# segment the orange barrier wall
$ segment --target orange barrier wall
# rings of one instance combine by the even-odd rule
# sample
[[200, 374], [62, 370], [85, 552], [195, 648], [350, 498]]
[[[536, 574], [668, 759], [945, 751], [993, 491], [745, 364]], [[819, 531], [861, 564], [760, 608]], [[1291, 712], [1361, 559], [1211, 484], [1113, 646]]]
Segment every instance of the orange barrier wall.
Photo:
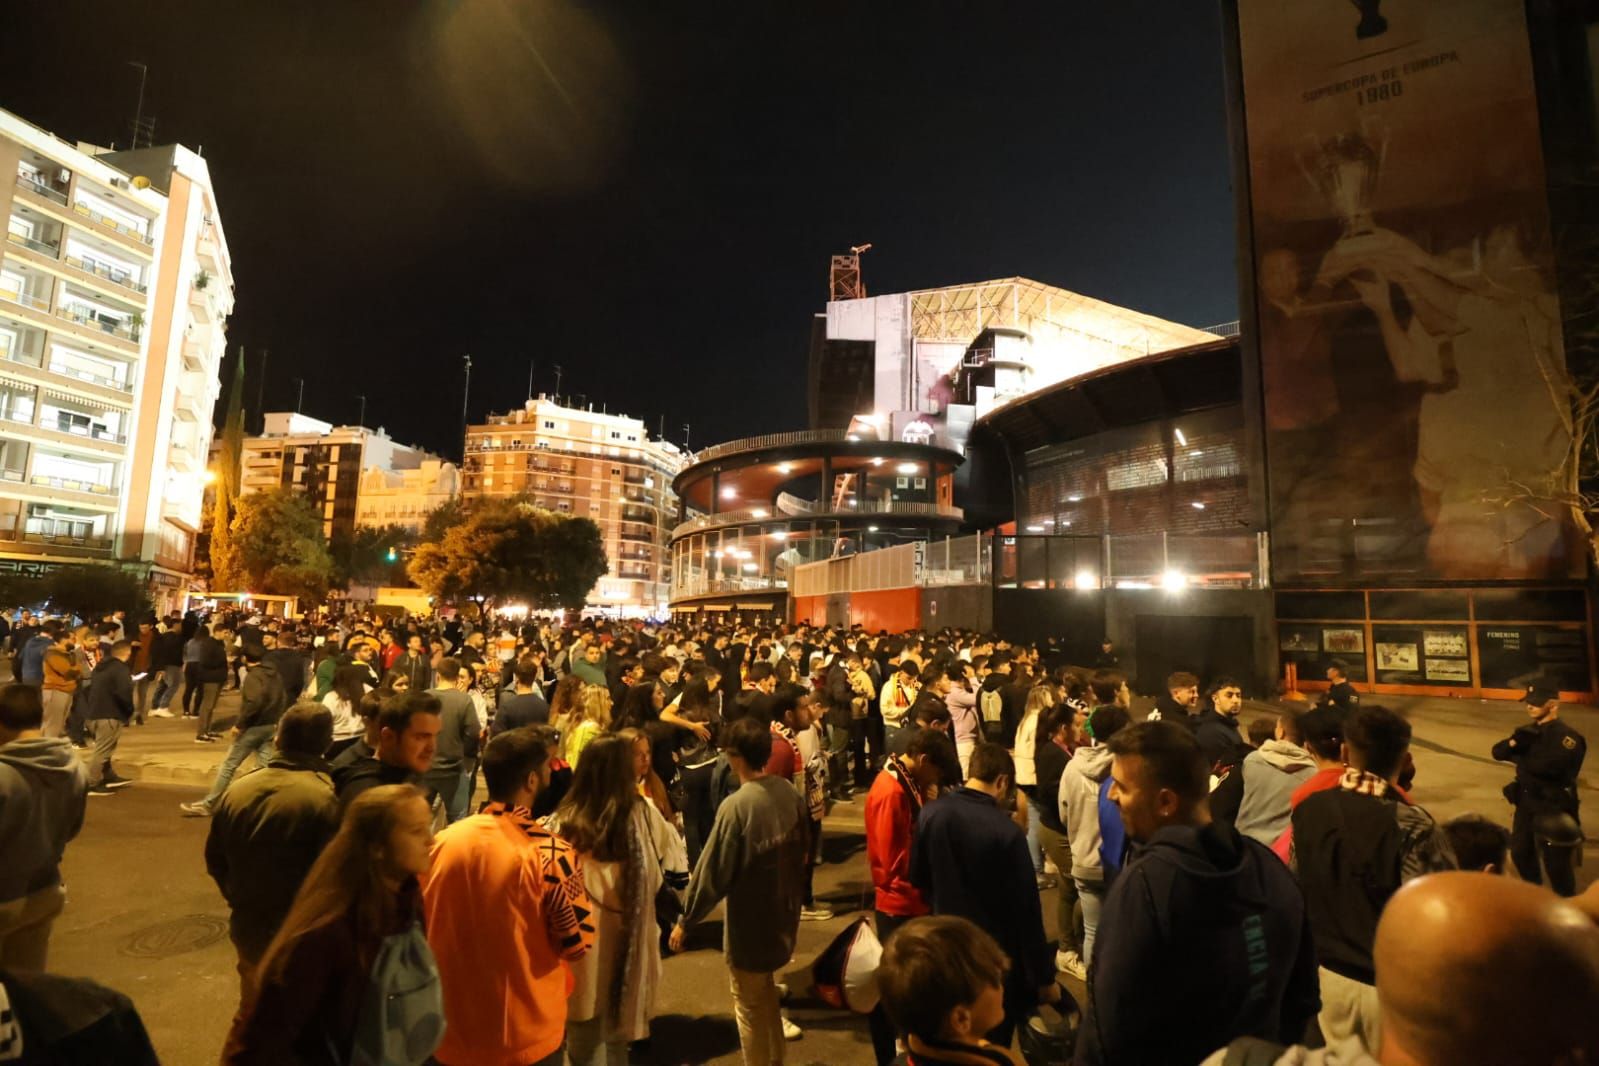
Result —
[[810, 596], [808, 597], [794, 597], [790, 600], [793, 606], [792, 620], [796, 622], [808, 622], [814, 625], [825, 625], [826, 619], [827, 596]]
[[907, 588], [851, 593], [849, 611], [851, 624], [860, 623], [869, 633], [884, 629], [893, 634], [919, 628], [921, 623], [921, 607], [920, 588]]

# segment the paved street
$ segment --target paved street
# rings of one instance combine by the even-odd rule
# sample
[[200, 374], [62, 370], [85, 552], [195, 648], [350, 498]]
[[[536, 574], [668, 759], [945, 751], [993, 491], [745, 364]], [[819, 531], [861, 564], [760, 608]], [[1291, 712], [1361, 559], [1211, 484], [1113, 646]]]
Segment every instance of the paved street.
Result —
[[[203, 821], [179, 817], [177, 803], [194, 797], [223, 752], [191, 744], [192, 727], [179, 720], [157, 720], [128, 734], [123, 772], [143, 779], [114, 797], [92, 799], [85, 831], [69, 849], [65, 869], [71, 899], [53, 938], [52, 970], [93, 977], [131, 995], [140, 1009], [164, 1062], [172, 1066], [199, 1066], [213, 1062], [237, 996], [225, 908], [202, 866]], [[1508, 810], [1499, 793], [1508, 771], [1487, 759], [1488, 746], [1522, 720], [1520, 705], [1459, 700], [1393, 701], [1411, 708], [1419, 769], [1415, 798], [1441, 819], [1471, 809], [1508, 822]], [[867, 886], [859, 805], [842, 805], [828, 821], [826, 835], [827, 865], [817, 874], [820, 891], [840, 915], [831, 922], [802, 925], [798, 959], [788, 978], [794, 993], [792, 1017], [807, 1030], [803, 1040], [789, 1047], [795, 1063], [853, 1064], [871, 1061], [864, 1023], [808, 999], [808, 962], [845, 923]], [[725, 970], [718, 952], [719, 926], [702, 928], [695, 950], [668, 962], [651, 1055], [651, 1063], [735, 1062], [738, 1058]], [[1599, 713], [1579, 707], [1564, 713], [1589, 737], [1599, 736]], [[1585, 810], [1599, 812], [1598, 773], [1591, 765], [1583, 783]], [[1591, 882], [1599, 855], [1590, 841], [1580, 883]]]

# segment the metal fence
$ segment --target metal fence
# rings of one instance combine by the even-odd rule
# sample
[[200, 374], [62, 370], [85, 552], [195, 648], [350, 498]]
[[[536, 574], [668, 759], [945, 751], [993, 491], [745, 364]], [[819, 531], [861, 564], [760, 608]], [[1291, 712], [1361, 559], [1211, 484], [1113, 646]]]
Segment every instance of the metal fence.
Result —
[[799, 566], [794, 571], [793, 595], [799, 597], [900, 588], [984, 584], [989, 582], [989, 536], [979, 534], [904, 544]]

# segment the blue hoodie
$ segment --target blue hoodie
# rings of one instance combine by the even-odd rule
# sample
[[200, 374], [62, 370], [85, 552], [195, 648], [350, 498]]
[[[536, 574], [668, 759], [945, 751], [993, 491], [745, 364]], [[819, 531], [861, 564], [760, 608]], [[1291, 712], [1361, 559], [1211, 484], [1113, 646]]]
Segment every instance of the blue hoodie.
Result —
[[1127, 839], [1119, 807], [1108, 795], [1113, 780], [1108, 776], [1100, 785], [1098, 804], [1098, 814], [1101, 833], [1100, 856], [1106, 883], [1109, 884], [1122, 867], [1127, 852]]
[[38, 685], [43, 683], [43, 660], [45, 653], [52, 645], [51, 638], [41, 633], [30, 638], [20, 651], [17, 666], [18, 678], [22, 683]]
[[1320, 1006], [1314, 946], [1303, 896], [1287, 867], [1266, 847], [1220, 822], [1205, 827], [1167, 826], [1135, 849], [1105, 898], [1089, 979], [1089, 1000], [1077, 1045], [1076, 1066], [1133, 1063], [1143, 1066], [1191, 1066], [1238, 1037], [1252, 1036], [1289, 1045], [1297, 1041]]

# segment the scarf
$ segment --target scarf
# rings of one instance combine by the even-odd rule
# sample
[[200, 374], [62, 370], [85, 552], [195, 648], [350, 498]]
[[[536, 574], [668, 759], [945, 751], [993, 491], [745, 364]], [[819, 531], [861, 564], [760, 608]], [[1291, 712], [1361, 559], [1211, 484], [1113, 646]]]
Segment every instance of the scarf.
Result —
[[1388, 796], [1394, 790], [1388, 781], [1371, 773], [1351, 767], [1346, 767], [1339, 783], [1339, 788], [1364, 795], [1369, 795], [1380, 799]]

